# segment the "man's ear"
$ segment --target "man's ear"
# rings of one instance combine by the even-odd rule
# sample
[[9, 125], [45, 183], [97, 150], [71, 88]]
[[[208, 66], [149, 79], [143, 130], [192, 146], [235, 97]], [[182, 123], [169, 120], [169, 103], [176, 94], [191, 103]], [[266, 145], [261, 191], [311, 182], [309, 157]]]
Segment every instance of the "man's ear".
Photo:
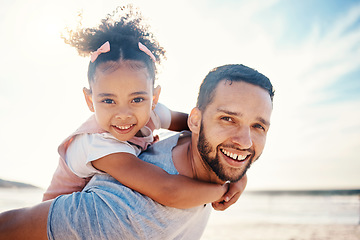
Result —
[[92, 97], [91, 90], [88, 89], [84, 87], [83, 90], [83, 91], [87, 105], [90, 111], [93, 112], [94, 112], [94, 109]]
[[195, 134], [199, 134], [201, 125], [201, 121], [202, 115], [201, 111], [196, 107], [191, 110], [191, 111], [188, 118], [188, 125], [191, 132]]
[[159, 84], [155, 89], [154, 87], [153, 94], [153, 98], [152, 109], [153, 111], [158, 102], [160, 93], [161, 91], [161, 87]]

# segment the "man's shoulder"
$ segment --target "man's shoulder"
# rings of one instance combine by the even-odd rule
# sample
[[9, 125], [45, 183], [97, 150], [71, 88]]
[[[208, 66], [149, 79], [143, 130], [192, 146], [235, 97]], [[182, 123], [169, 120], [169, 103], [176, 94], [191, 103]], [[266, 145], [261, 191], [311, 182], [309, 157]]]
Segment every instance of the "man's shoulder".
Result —
[[167, 130], [165, 130], [158, 133], [159, 137], [160, 140], [153, 144], [152, 147], [155, 150], [163, 148], [164, 149], [171, 149], [175, 147], [180, 144], [183, 139], [187, 137], [191, 136], [191, 132], [189, 131], [176, 132]]
[[156, 165], [171, 174], [179, 174], [173, 162], [172, 150], [177, 146], [179, 138], [182, 136], [182, 133], [176, 132], [164, 132], [160, 138], [161, 140], [155, 143], [145, 151], [140, 154], [139, 157], [142, 160]]

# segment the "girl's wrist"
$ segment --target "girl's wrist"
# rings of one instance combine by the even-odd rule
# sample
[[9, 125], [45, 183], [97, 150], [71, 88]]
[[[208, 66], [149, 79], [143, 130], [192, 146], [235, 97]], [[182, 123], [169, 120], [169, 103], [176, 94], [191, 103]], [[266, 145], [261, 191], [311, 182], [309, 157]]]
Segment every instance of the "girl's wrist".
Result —
[[220, 184], [220, 185], [222, 189], [223, 195], [228, 191], [229, 187], [229, 183], [227, 182], [223, 184]]

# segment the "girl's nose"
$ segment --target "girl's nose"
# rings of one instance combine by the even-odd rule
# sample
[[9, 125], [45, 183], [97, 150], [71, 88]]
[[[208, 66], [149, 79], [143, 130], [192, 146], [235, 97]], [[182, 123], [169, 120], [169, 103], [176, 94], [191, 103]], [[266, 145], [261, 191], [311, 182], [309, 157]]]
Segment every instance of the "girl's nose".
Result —
[[117, 109], [115, 117], [117, 119], [124, 120], [129, 118], [133, 115], [132, 114], [131, 110], [127, 107], [121, 107]]

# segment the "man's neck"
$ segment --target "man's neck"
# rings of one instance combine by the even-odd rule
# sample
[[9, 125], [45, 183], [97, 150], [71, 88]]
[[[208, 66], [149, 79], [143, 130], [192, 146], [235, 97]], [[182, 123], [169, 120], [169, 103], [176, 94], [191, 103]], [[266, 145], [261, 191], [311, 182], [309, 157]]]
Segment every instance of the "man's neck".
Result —
[[197, 149], [197, 145], [191, 135], [185, 136], [180, 136], [179, 140], [177, 144], [173, 149], [172, 154], [174, 164], [179, 173], [179, 174], [202, 181], [218, 183], [222, 184], [223, 182], [218, 179], [218, 178], [208, 166], [202, 159]]

